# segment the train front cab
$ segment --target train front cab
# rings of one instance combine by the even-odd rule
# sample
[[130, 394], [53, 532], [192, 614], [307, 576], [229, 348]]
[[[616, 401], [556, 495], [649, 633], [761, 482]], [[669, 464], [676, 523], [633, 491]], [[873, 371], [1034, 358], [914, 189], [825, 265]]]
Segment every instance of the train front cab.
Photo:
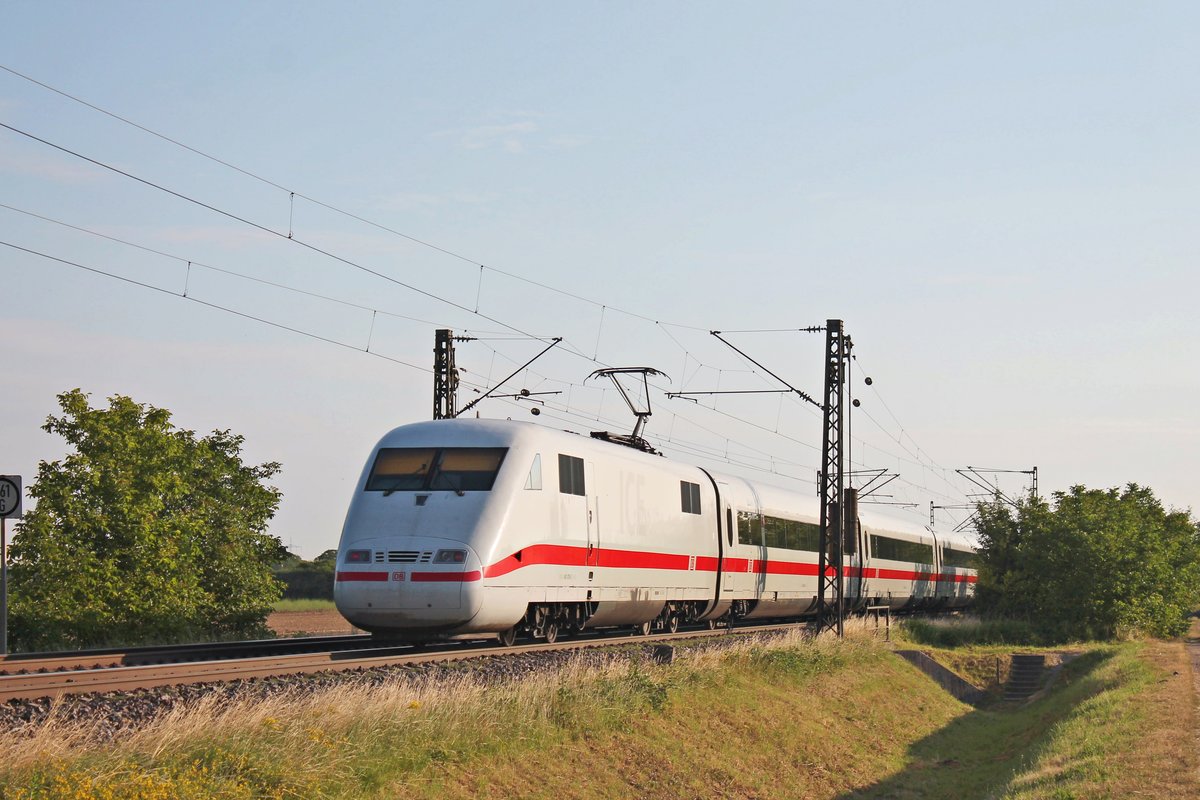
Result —
[[388, 435], [371, 457], [348, 511], [338, 552], [334, 594], [337, 610], [353, 624], [368, 631], [421, 634], [450, 632], [470, 621], [481, 608], [484, 563], [476, 545], [480, 530], [488, 530], [495, 515], [491, 490], [508, 448], [471, 446], [429, 446]]

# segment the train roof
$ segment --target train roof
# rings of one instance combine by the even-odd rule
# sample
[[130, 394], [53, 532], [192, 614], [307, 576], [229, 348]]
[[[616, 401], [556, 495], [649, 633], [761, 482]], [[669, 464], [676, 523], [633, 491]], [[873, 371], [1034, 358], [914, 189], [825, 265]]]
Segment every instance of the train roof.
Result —
[[577, 455], [586, 453], [597, 457], [647, 459], [648, 464], [660, 465], [669, 464], [673, 467], [696, 469], [692, 466], [633, 448], [589, 436], [525, 421], [470, 418], [423, 421], [401, 426], [384, 435], [377, 446], [384, 447], [404, 445], [409, 446], [553, 446], [568, 450]]
[[[646, 467], [681, 473], [694, 470], [700, 472], [703, 468], [616, 443], [527, 421], [470, 418], [421, 421], [397, 427], [383, 436], [376, 447], [415, 446], [443, 447], [448, 446], [518, 446], [529, 447], [552, 446], [579, 455], [586, 453], [594, 457], [627, 460], [644, 460]], [[734, 485], [743, 484], [752, 488], [765, 512], [786, 510], [819, 518], [819, 498], [813, 493], [804, 493], [771, 484], [748, 480], [740, 476], [703, 469], [718, 481]], [[865, 528], [926, 537], [930, 530], [926, 527], [860, 506], [859, 518]], [[940, 542], [978, 548], [974, 534], [949, 531], [934, 531]]]

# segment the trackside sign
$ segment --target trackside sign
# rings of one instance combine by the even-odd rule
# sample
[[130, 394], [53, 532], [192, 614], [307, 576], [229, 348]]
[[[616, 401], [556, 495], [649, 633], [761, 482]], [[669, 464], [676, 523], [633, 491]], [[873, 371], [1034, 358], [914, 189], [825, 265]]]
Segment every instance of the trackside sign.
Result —
[[22, 505], [22, 481], [21, 476], [7, 475], [9, 476], [0, 476], [0, 518], [21, 518], [23, 514]]

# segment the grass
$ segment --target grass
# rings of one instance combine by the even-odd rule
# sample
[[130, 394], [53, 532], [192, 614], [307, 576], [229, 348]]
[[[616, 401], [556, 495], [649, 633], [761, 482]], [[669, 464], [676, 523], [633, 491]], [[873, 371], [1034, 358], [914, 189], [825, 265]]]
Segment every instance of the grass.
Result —
[[467, 672], [440, 682], [397, 680], [381, 687], [353, 684], [323, 691], [297, 690], [262, 702], [208, 703], [171, 712], [116, 745], [96, 745], [87, 726], [51, 721], [31, 735], [0, 736], [0, 798], [396, 797], [665, 798], [1033, 798], [1197, 796], [1190, 670], [1181, 644], [1156, 642], [1093, 646], [1064, 669], [1063, 677], [1048, 698], [1023, 708], [973, 709], [954, 700], [879, 642], [868, 640], [805, 642], [794, 638], [768, 642], [749, 640], [723, 652], [680, 649], [673, 665], [620, 662], [598, 668], [577, 660], [559, 673], [539, 675], [504, 686], [483, 686]]
[[1197, 797], [1194, 703], [1188, 659], [1180, 647], [1160, 642], [1133, 643], [1098, 653], [1101, 660], [1094, 669], [1074, 672], [1074, 686], [1068, 686], [1049, 704], [1059, 717], [1031, 758], [1009, 783], [1004, 797], [1019, 800], [1038, 798], [1066, 798]]
[[331, 611], [335, 610], [335, 605], [332, 600], [314, 599], [281, 599], [274, 604], [273, 609], [274, 612], [298, 612]]
[[[1044, 699], [1020, 708], [1003, 705], [966, 714], [910, 746], [906, 767], [872, 786], [847, 796], [857, 798], [995, 797], [1016, 800], [1055, 798], [1198, 797], [1190, 675], [1181, 646], [1162, 643], [1126, 643], [1092, 648], [1066, 666], [1055, 690]], [[1168, 664], [1184, 668], [1167, 671]]]
[[900, 637], [914, 643], [947, 648], [980, 645], [1036, 645], [1042, 642], [1029, 623], [1014, 620], [992, 619], [980, 619], [976, 617], [939, 619], [909, 618], [898, 626]]

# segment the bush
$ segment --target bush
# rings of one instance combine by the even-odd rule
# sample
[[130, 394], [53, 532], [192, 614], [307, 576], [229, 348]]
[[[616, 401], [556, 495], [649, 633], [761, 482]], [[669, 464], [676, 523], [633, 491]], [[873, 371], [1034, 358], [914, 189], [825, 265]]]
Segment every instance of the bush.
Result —
[[25, 650], [256, 636], [265, 633], [265, 619], [281, 590], [269, 568], [284, 551], [279, 541], [265, 530], [279, 503], [280, 491], [263, 483], [280, 471], [277, 462], [248, 467], [241, 460], [242, 437], [223, 430], [201, 437], [170, 424], [170, 412], [114, 395], [106, 408], [90, 408], [87, 395], [77, 389], [57, 396], [64, 415], [49, 417], [43, 429], [62, 436], [74, 450], [60, 461], [41, 462], [30, 493], [38, 502], [17, 527], [12, 542], [10, 629], [15, 648]]
[[914, 618], [903, 621], [903, 625], [906, 636], [915, 642], [933, 647], [951, 648], [978, 645], [1038, 645], [1050, 643], [1027, 621], [1008, 619], [971, 619], [936, 621]]
[[301, 561], [273, 571], [274, 577], [283, 583], [283, 599], [312, 599], [333, 600], [334, 565], [330, 562], [320, 563]]
[[1054, 506], [1034, 497], [1019, 502], [1015, 509], [997, 502], [979, 507], [980, 561], [977, 602], [983, 614], [1024, 621], [1044, 640], [1101, 639], [1130, 635], [1177, 636], [1188, 630], [1188, 616], [1200, 603], [1200, 530], [1187, 512], [1165, 510], [1150, 490], [1131, 484], [1124, 489], [1090, 490], [1080, 486], [1054, 494]]

